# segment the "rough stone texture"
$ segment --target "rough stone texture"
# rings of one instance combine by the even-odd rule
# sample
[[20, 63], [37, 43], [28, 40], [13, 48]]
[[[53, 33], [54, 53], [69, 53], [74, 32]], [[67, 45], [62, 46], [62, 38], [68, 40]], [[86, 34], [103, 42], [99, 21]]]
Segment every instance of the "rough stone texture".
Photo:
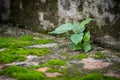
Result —
[[62, 75], [62, 74], [57, 72], [51, 73], [47, 72], [45, 73], [46, 77], [57, 77]]
[[47, 44], [40, 44], [31, 46], [27, 46], [27, 48], [49, 48], [56, 47], [57, 49], [57, 43], [49, 43]]
[[[32, 0], [34, 1], [28, 0], [11, 0], [11, 14], [9, 19], [10, 21], [15, 23], [16, 24], [24, 26], [29, 29], [42, 32], [44, 30], [49, 31], [56, 27], [60, 24], [66, 22], [73, 22], [80, 21], [88, 17], [97, 19], [96, 20], [96, 21], [91, 23], [89, 29], [91, 29], [93, 41], [98, 43], [102, 43], [102, 46], [109, 47], [114, 47], [120, 50], [120, 10], [120, 0]], [[0, 0], [0, 1], [4, 1], [2, 0]]]
[[92, 58], [85, 58], [87, 59], [82, 59], [81, 62], [82, 63], [84, 64], [83, 68], [86, 69], [92, 70], [95, 69], [102, 69], [109, 66], [110, 65], [112, 64], [108, 62], [103, 62], [99, 60], [96, 60]]
[[4, 76], [0, 76], [0, 80], [17, 80], [15, 79]]
[[115, 77], [120, 79], [120, 73], [110, 72], [104, 75], [109, 76]]
[[62, 18], [66, 20], [64, 21], [68, 21], [71, 20], [76, 21], [81, 20], [87, 17], [94, 18], [96, 19], [97, 25], [100, 27], [98, 28], [103, 28], [100, 26], [109, 25], [114, 25], [120, 18], [120, 4], [119, 6], [120, 1], [118, 0], [83, 0], [85, 1], [81, 0], [58, 0], [58, 11], [61, 21], [62, 19]]
[[43, 73], [49, 70], [51, 68], [47, 67], [44, 67], [36, 69], [36, 71], [43, 72]]
[[15, 65], [18, 66], [24, 66], [28, 67], [31, 66], [35, 66], [39, 65], [39, 57], [31, 55], [30, 55], [26, 57], [27, 59], [27, 60], [20, 62], [15, 62], [7, 64], [6, 63], [4, 67], [9, 66]]
[[32, 0], [34, 1], [28, 0], [11, 0], [11, 10], [10, 21], [16, 23], [16, 24], [25, 26], [25, 27], [30, 29], [33, 30], [38, 31], [42, 31], [42, 29], [47, 30], [52, 30], [50, 29], [54, 27], [54, 26], [58, 24], [57, 19], [58, 17], [56, 13], [57, 13], [57, 0]]

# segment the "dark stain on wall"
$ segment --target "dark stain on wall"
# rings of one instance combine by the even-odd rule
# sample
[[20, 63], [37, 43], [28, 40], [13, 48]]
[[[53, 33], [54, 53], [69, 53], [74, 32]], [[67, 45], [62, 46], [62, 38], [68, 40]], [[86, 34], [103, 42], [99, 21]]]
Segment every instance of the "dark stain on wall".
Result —
[[38, 13], [40, 12], [47, 13], [47, 15], [44, 15], [45, 20], [49, 20], [51, 22], [55, 24], [58, 24], [57, 20], [58, 18], [57, 14], [56, 14], [58, 9], [57, 8], [57, 0], [45, 0], [47, 1], [43, 3], [41, 0], [32, 0], [34, 1], [28, 0], [11, 0], [11, 13], [9, 21], [10, 19], [10, 21], [16, 23], [14, 24], [23, 25], [27, 28], [30, 29], [38, 30], [38, 28], [36, 27], [40, 26], [39, 16]]

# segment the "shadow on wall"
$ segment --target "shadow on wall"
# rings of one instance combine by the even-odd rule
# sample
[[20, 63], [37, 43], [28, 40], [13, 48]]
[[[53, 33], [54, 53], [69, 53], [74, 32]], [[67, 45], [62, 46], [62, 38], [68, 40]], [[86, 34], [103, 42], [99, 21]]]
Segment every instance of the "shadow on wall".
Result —
[[10, 0], [0, 0], [0, 23], [4, 23], [9, 19], [10, 11]]
[[47, 31], [53, 29], [58, 23], [58, 14], [57, 16], [58, 9], [57, 4], [57, 0], [32, 0], [34, 1], [28, 0], [11, 0], [11, 10], [10, 19], [8, 20], [13, 21], [17, 24], [26, 26], [25, 27], [25, 28], [36, 31], [41, 32], [44, 30], [45, 31]]

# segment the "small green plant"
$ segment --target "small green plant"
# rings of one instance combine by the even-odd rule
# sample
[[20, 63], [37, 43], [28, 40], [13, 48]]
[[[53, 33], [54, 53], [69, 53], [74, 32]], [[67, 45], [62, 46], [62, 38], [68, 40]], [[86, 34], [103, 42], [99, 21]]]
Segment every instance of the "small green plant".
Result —
[[73, 31], [74, 35], [73, 33], [70, 37], [70, 39], [72, 43], [71, 42], [71, 47], [73, 50], [77, 50], [84, 49], [85, 52], [87, 52], [92, 49], [92, 47], [90, 43], [90, 31], [87, 31], [86, 33], [85, 29], [85, 25], [88, 24], [91, 20], [95, 20], [93, 19], [87, 18], [87, 19], [81, 22], [82, 23], [77, 22], [73, 24], [71, 23], [66, 23], [61, 25], [53, 31], [49, 33], [58, 34], [60, 34], [65, 33], [69, 31]]
[[0, 73], [8, 75], [10, 77], [16, 78], [18, 80], [46, 80], [46, 78], [44, 74], [43, 73], [32, 70], [25, 68], [24, 68], [17, 66], [10, 66], [6, 68]]

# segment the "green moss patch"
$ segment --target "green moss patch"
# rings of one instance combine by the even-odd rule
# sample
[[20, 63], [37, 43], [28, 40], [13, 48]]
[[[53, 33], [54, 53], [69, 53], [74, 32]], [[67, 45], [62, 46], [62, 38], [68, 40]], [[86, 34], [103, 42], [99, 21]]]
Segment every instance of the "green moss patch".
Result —
[[97, 73], [91, 73], [85, 76], [76, 75], [70, 74], [65, 75], [67, 76], [63, 76], [56, 78], [52, 78], [48, 80], [119, 80], [119, 79], [112, 77], [105, 76], [101, 74]]
[[68, 58], [73, 59], [79, 59], [80, 60], [88, 57], [88, 55], [83, 53], [81, 54], [79, 54], [75, 56], [71, 56]]
[[46, 72], [58, 72], [62, 74], [67, 74], [67, 72], [69, 69], [70, 68], [65, 68], [59, 69], [51, 68]]
[[105, 55], [100, 52], [96, 52], [92, 57], [96, 59], [105, 59], [107, 57]]
[[33, 40], [33, 36], [27, 35], [23, 36], [20, 38], [20, 40], [25, 41], [29, 41]]
[[8, 48], [4, 51], [0, 52], [0, 64], [5, 63], [9, 63], [15, 61], [22, 61], [26, 59], [25, 56], [30, 55], [34, 55], [41, 56], [43, 55], [51, 52], [51, 50], [45, 48], [39, 49], [25, 49], [25, 47], [30, 45], [37, 44], [43, 44], [48, 43], [53, 41], [50, 39], [42, 39], [34, 40], [32, 36], [26, 35], [18, 38], [12, 37], [0, 37], [0, 48]]
[[5, 48], [10, 46], [11, 44], [15, 39], [15, 38], [10, 37], [8, 38], [0, 37], [0, 48]]
[[66, 62], [62, 60], [51, 60], [42, 65], [46, 66], [50, 66], [59, 65], [61, 66], [66, 64]]
[[0, 52], [0, 64], [5, 63], [9, 63], [15, 61], [22, 61], [26, 59], [25, 56], [30, 55], [34, 55], [41, 56], [47, 54], [51, 52], [52, 51], [46, 48], [38, 49], [27, 49], [19, 48], [17, 49], [10, 49]]
[[50, 53], [52, 51], [46, 48], [42, 48], [40, 49], [20, 49], [14, 52], [17, 54], [22, 55], [35, 55], [39, 56]]
[[103, 74], [96, 73], [93, 73], [89, 74], [81, 78], [80, 80], [119, 80], [116, 78], [110, 77], [102, 75]]
[[[50, 68], [46, 71], [51, 73], [58, 72], [64, 74], [66, 74], [69, 69], [70, 68], [60, 68], [59, 66], [57, 67], [48, 65], [50, 66], [47, 68]], [[29, 69], [38, 69], [42, 66], [40, 65], [36, 66], [30, 66]], [[43, 66], [42, 68], [44, 68]], [[45, 67], [46, 67], [46, 66], [45, 65]]]
[[10, 48], [8, 47], [13, 48], [17, 48], [15, 47], [19, 48], [24, 47], [28, 45], [32, 45], [31, 40], [32, 42], [33, 38], [32, 36], [26, 36], [28, 35], [24, 36], [23, 36], [19, 38], [11, 37], [0, 37], [0, 48]]
[[37, 69], [41, 67], [40, 65], [32, 65], [34, 66], [30, 66], [29, 69]]
[[7, 76], [15, 78], [18, 80], [46, 80], [46, 78], [44, 74], [43, 73], [32, 70], [26, 69], [28, 68], [24, 68], [17, 66], [10, 66], [6, 68], [1, 72], [5, 75], [9, 75]]
[[27, 36], [23, 36], [19, 38], [7, 37], [0, 37], [0, 48], [10, 48], [8, 47], [13, 48], [22, 48], [30, 45], [37, 44], [44, 44], [53, 42], [53, 40], [51, 39], [42, 39], [34, 40], [32, 36], [31, 36], [25, 35]]
[[38, 40], [34, 40], [34, 44], [44, 44], [53, 42], [53, 40], [51, 39], [36, 39]]
[[3, 51], [5, 52], [0, 52], [0, 64], [13, 62], [14, 61], [22, 61], [26, 59], [24, 55], [12, 54], [10, 51], [10, 53], [7, 51]]

